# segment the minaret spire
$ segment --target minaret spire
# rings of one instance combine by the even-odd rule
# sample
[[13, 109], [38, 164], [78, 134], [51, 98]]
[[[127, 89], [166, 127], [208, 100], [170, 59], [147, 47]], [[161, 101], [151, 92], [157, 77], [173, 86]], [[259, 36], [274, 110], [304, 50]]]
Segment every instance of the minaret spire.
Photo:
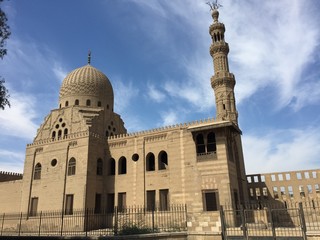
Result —
[[238, 113], [236, 107], [234, 93], [235, 79], [233, 74], [229, 72], [228, 55], [229, 51], [229, 47], [224, 38], [225, 28], [224, 24], [219, 22], [219, 14], [218, 9], [221, 5], [216, 2], [215, 4], [209, 4], [211, 8], [211, 13], [213, 20], [213, 24], [209, 28], [209, 32], [212, 39], [212, 43], [210, 47], [210, 55], [212, 56], [214, 65], [214, 76], [211, 77], [211, 84], [215, 94], [216, 108], [216, 119], [222, 121], [224, 120], [231, 121], [237, 125]]

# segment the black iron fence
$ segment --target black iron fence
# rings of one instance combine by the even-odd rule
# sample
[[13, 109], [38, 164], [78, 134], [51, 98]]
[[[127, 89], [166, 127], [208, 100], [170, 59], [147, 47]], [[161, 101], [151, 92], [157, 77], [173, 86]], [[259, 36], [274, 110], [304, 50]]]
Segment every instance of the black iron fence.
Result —
[[256, 238], [273, 239], [279, 237], [283, 238], [290, 237], [290, 239], [305, 239], [308, 233], [320, 232], [320, 200], [310, 200], [312, 201], [298, 202], [282, 202], [271, 204], [267, 202], [265, 203], [248, 204], [236, 206], [227, 206], [221, 207], [220, 211], [222, 223], [222, 233], [225, 239], [231, 239], [235, 237], [240, 237], [246, 239], [258, 239]]
[[52, 236], [59, 235], [80, 235], [84, 236], [95, 235], [101, 236], [130, 234], [141, 233], [183, 231], [187, 231], [186, 217], [187, 213], [187, 209], [185, 205], [171, 205], [165, 210], [156, 208], [152, 209], [148, 209], [144, 207], [133, 207], [121, 208], [115, 207], [113, 211], [91, 209], [79, 210], [75, 210], [70, 214], [65, 214], [64, 212], [54, 211], [47, 212], [43, 211], [32, 215], [24, 213], [19, 213], [13, 214], [3, 213], [0, 217], [0, 236], [16, 235], [21, 236], [27, 235], [38, 236], [43, 236], [48, 235]]

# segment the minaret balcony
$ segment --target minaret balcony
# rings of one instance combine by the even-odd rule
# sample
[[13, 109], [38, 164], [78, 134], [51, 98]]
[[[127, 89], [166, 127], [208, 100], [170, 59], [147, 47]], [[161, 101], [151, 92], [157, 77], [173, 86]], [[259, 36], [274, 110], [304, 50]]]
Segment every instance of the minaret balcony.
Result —
[[222, 53], [226, 55], [229, 53], [229, 47], [228, 43], [224, 42], [225, 41], [221, 41], [219, 42], [215, 42], [211, 44], [210, 49], [210, 55], [213, 57], [214, 54], [218, 53]]
[[224, 76], [218, 75], [220, 76], [215, 75], [211, 77], [211, 85], [214, 89], [220, 86], [223, 86], [228, 87], [233, 89], [235, 85], [235, 81], [234, 76], [232, 73], [226, 73], [226, 75]]
[[211, 25], [210, 25], [209, 29], [209, 33], [212, 37], [215, 31], [216, 33], [217, 31], [222, 32], [224, 33], [225, 31], [225, 27], [223, 23], [217, 22], [219, 23], [215, 23]]

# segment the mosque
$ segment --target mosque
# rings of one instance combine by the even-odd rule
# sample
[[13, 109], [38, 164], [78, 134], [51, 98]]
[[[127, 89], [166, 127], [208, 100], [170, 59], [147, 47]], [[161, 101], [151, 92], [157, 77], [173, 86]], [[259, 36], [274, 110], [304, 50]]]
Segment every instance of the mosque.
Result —
[[33, 215], [40, 211], [60, 211], [70, 214], [76, 209], [111, 209], [115, 206], [122, 208], [135, 205], [142, 205], [147, 207], [157, 207], [165, 211], [172, 204], [185, 204], [188, 208], [188, 214], [193, 217], [188, 222], [188, 229], [200, 231], [207, 226], [220, 228], [218, 206], [227, 204], [235, 206], [250, 201], [247, 178], [245, 170], [241, 138], [242, 133], [238, 125], [238, 117], [234, 89], [236, 83], [234, 75], [229, 71], [228, 57], [229, 47], [225, 39], [225, 25], [218, 20], [219, 12], [214, 8], [212, 14], [213, 22], [208, 30], [212, 39], [210, 54], [213, 58], [214, 68], [211, 84], [215, 97], [216, 117], [202, 120], [133, 133], [127, 133], [123, 120], [120, 115], [114, 112], [114, 94], [111, 82], [106, 75], [91, 65], [89, 55], [88, 64], [72, 71], [65, 78], [60, 89], [58, 107], [50, 111], [39, 128], [33, 142], [27, 145], [23, 175], [0, 173], [0, 212], [23, 212]]

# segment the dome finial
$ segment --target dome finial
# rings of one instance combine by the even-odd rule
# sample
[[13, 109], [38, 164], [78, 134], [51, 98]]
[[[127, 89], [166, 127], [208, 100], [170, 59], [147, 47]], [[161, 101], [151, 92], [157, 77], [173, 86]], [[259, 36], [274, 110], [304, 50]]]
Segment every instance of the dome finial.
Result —
[[218, 22], [219, 13], [218, 10], [221, 6], [222, 8], [222, 5], [218, 3], [218, 0], [214, 1], [216, 2], [207, 2], [207, 3], [210, 7], [211, 12], [212, 10], [212, 16], [214, 20], [214, 22]]
[[89, 50], [88, 53], [88, 63], [90, 66], [91, 62], [91, 50]]

